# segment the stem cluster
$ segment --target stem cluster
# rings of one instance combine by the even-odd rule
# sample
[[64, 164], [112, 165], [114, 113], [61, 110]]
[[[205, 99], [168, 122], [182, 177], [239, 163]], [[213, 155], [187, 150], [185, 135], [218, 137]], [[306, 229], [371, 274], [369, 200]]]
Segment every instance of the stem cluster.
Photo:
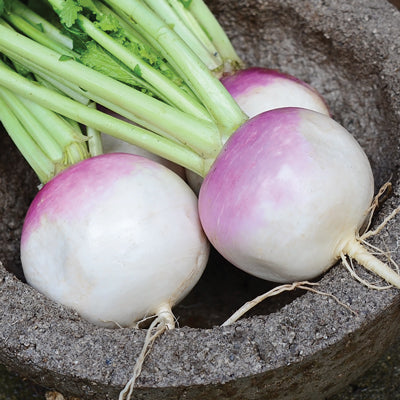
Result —
[[[18, 0], [8, 0], [0, 21], [0, 51], [5, 62], [0, 64], [0, 92], [9, 91], [20, 100], [11, 103], [3, 99], [9, 95], [1, 96], [3, 108], [1, 120], [7, 131], [21, 131], [21, 125], [25, 127], [25, 139], [18, 145], [42, 182], [47, 182], [64, 167], [101, 152], [98, 131], [129, 142], [170, 160], [204, 176], [226, 140], [247, 118], [217, 78], [223, 73], [242, 65], [226, 35], [203, 1], [182, 2], [178, 0], [141, 0], [135, 1], [115, 0], [49, 0], [45, 3], [50, 6], [45, 19]], [[96, 109], [92, 104], [98, 104], [128, 119], [130, 124]], [[55, 138], [47, 132], [56, 118], [59, 129]], [[30, 122], [23, 118], [27, 109], [31, 111]], [[39, 123], [32, 123], [34, 113]], [[79, 123], [85, 127], [83, 133]]]

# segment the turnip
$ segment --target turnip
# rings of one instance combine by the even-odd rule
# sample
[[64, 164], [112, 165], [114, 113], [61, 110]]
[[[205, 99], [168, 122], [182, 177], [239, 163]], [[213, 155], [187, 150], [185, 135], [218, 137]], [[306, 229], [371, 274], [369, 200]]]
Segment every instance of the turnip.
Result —
[[[185, 295], [197, 281], [206, 264], [209, 246], [200, 225], [197, 209], [197, 198], [183, 180], [166, 167], [146, 158], [129, 154], [114, 153], [81, 160], [90, 156], [86, 144], [87, 138], [76, 126], [49, 110], [18, 96], [0, 85], [0, 120], [13, 140], [36, 173], [43, 186], [31, 204], [25, 219], [21, 240], [21, 262], [27, 282], [52, 299], [74, 309], [81, 315], [95, 324], [109, 326], [129, 326], [145, 316], [162, 315], [166, 326], [174, 326], [171, 307]], [[119, 122], [121, 129], [133, 132], [141, 129], [126, 122], [122, 122], [93, 108], [76, 103], [76, 107], [83, 113], [93, 114], [110, 123]], [[4, 73], [21, 79], [26, 91], [31, 83], [36, 90], [40, 85], [20, 76], [0, 61], [0, 67]], [[49, 99], [63, 101], [66, 109], [75, 104], [61, 95], [43, 87]], [[35, 135], [40, 132], [42, 140], [38, 142]]]
[[256, 67], [252, 67], [237, 71], [237, 72], [223, 76], [221, 81], [225, 87], [246, 114], [250, 117], [272, 109], [286, 107], [299, 107], [313, 110], [330, 116], [330, 112], [324, 99], [315, 89], [305, 82], [291, 75], [272, 69]]
[[[300, 107], [316, 111], [329, 116], [330, 112], [328, 106], [323, 98], [315, 89], [305, 82], [291, 75], [279, 71], [266, 68], [253, 67], [240, 70], [229, 74], [225, 74], [221, 79], [222, 83], [246, 115], [250, 118], [261, 113], [272, 109], [286, 107]], [[191, 188], [198, 194], [203, 180], [201, 176], [189, 170], [186, 170], [186, 178]]]
[[207, 175], [201, 188], [199, 198], [199, 208], [201, 221], [207, 236], [218, 251], [234, 265], [255, 276], [275, 282], [291, 282], [315, 278], [332, 266], [342, 255], [347, 255], [382, 277], [395, 286], [400, 287], [400, 276], [366, 251], [356, 237], [366, 218], [373, 198], [374, 184], [371, 168], [366, 155], [350, 133], [328, 116], [309, 110], [298, 108], [281, 108], [262, 113], [246, 122], [228, 141]]
[[146, 316], [157, 315], [164, 312], [169, 326], [175, 326], [170, 308], [190, 291], [201, 275], [208, 259], [208, 245], [199, 222], [196, 197], [183, 180], [168, 169], [146, 158], [128, 154], [114, 153], [91, 158], [75, 165], [56, 176], [39, 191], [29, 209], [24, 223], [21, 241], [21, 258], [27, 282], [50, 298], [74, 309], [90, 322], [104, 326], [130, 326]]

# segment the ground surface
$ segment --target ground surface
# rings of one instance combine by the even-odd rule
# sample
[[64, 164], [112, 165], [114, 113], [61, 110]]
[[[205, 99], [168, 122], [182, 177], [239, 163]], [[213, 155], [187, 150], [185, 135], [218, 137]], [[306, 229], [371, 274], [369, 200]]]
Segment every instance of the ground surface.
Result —
[[[379, 360], [368, 372], [351, 384], [346, 387], [342, 392], [328, 399], [320, 399], [323, 400], [400, 400], [400, 338]], [[5, 368], [0, 366], [0, 400], [18, 400], [37, 399], [44, 400], [44, 396], [45, 390], [26, 381], [13, 374], [8, 372]]]

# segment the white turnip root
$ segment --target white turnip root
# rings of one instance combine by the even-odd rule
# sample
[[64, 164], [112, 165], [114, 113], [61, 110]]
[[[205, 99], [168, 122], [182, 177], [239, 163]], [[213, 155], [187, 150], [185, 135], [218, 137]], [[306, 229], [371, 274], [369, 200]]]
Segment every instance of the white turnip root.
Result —
[[165, 167], [145, 158], [129, 154], [113, 153], [90, 158], [71, 167], [56, 176], [39, 191], [29, 209], [24, 223], [21, 241], [21, 257], [24, 273], [28, 283], [50, 298], [77, 311], [82, 317], [95, 324], [108, 327], [119, 326], [129, 326], [146, 316], [165, 314], [171, 328], [174, 324], [170, 308], [184, 297], [197, 282], [207, 263], [209, 246], [201, 227], [197, 209], [197, 198], [184, 181]]
[[400, 277], [390, 268], [367, 252], [357, 240], [358, 232], [367, 216], [374, 192], [374, 182], [369, 162], [363, 150], [350, 133], [327, 115], [300, 108], [281, 108], [262, 113], [248, 121], [229, 139], [204, 180], [199, 197], [199, 208], [202, 225], [210, 241], [225, 258], [244, 271], [261, 278], [276, 282], [293, 282], [315, 278], [332, 266], [342, 255], [346, 254], [399, 288]]
[[329, 109], [324, 99], [315, 89], [305, 82], [291, 75], [272, 69], [257, 67], [253, 67], [237, 71], [233, 74], [225, 75], [221, 80], [222, 83], [241, 108], [250, 118], [263, 112], [273, 109], [285, 107], [296, 107], [305, 108], [325, 114], [330, 115]]

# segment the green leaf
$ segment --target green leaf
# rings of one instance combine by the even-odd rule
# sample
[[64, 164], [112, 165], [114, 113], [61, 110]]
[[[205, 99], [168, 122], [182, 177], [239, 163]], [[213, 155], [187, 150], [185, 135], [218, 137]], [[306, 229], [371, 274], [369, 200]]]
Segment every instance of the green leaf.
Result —
[[122, 29], [116, 17], [110, 14], [105, 14], [101, 16], [100, 16], [95, 24], [96, 26], [105, 32], [120, 32]]
[[190, 6], [192, 2], [192, 0], [179, 0], [183, 5], [184, 7], [188, 9]]
[[161, 61], [160, 57], [149, 47], [143, 44], [141, 44], [136, 42], [126, 41], [128, 42], [124, 43], [125, 47], [127, 48], [133, 53], [139, 57], [150, 65], [154, 66], [159, 60]]
[[75, 58], [72, 57], [67, 55], [61, 55], [59, 59], [59, 61], [67, 61]]
[[12, 0], [0, 0], [0, 16], [4, 13], [8, 12], [12, 12], [13, 10], [13, 5], [14, 5]]
[[133, 70], [134, 74], [139, 77], [142, 77], [142, 73], [141, 69], [139, 65], [136, 65]]
[[98, 9], [97, 8], [92, 0], [78, 0], [79, 5], [83, 8], [85, 8], [89, 9], [95, 13], [98, 13]]
[[113, 78], [126, 83], [132, 84], [134, 80], [131, 73], [125, 68], [105, 50], [95, 42], [92, 41], [87, 43], [86, 51], [81, 54], [80, 61], [87, 66]]
[[64, 25], [63, 24], [62, 33], [64, 34], [71, 38], [73, 42], [73, 50], [78, 53], [81, 53], [86, 50], [86, 43], [89, 39], [89, 36], [85, 33], [75, 24], [74, 26], [68, 27]]
[[6, 65], [13, 69], [21, 75], [27, 78], [32, 79], [31, 71], [27, 68], [18, 62], [14, 61], [11, 60], [4, 55], [1, 58]]
[[87, 43], [87, 49], [81, 56], [79, 61], [89, 67], [101, 73], [135, 88], [152, 97], [154, 97], [153, 88], [141, 79], [142, 73], [140, 67], [136, 65], [133, 71], [131, 70], [121, 63], [109, 53], [95, 42], [94, 41]]
[[68, 28], [75, 24], [76, 21], [79, 14], [82, 10], [82, 7], [74, 0], [66, 0], [62, 9], [59, 14], [61, 22]]

